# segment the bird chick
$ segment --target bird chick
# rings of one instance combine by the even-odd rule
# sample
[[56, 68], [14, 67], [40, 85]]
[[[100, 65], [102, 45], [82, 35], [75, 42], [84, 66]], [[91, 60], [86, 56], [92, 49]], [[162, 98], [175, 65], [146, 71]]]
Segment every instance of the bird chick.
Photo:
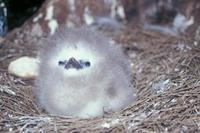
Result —
[[108, 39], [101, 34], [87, 28], [71, 29], [61, 28], [55, 34], [44, 41], [44, 46], [40, 49], [39, 57], [41, 62], [39, 68], [39, 75], [36, 81], [36, 88], [35, 92], [39, 103], [46, 111], [52, 114], [64, 116], [86, 118], [100, 116], [102, 116], [106, 110], [116, 111], [130, 104], [135, 98], [135, 94], [133, 89], [130, 84], [131, 76], [130, 66], [128, 60], [123, 53], [120, 47], [109, 42]]

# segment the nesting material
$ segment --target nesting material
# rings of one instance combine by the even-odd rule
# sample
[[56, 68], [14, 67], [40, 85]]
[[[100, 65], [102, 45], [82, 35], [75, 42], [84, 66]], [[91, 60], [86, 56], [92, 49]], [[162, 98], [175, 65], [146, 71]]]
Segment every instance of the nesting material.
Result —
[[38, 74], [38, 68], [39, 60], [37, 58], [33, 58], [25, 56], [23, 57], [21, 57], [11, 62], [8, 67], [8, 71], [9, 73], [19, 77], [28, 79], [33, 78], [35, 78]]
[[[0, 132], [47, 132], [51, 133], [60, 132], [93, 132], [91, 133], [108, 132], [114, 133], [119, 132], [167, 132], [200, 132], [199, 124], [200, 120], [200, 67], [200, 46], [197, 44], [192, 42], [190, 36], [179, 38], [163, 35], [159, 33], [143, 31], [144, 30], [127, 27], [121, 36], [116, 37], [115, 40], [120, 42], [122, 44], [125, 51], [131, 58], [132, 66], [132, 72], [134, 76], [134, 84], [138, 91], [137, 99], [131, 104], [120, 111], [96, 118], [88, 119], [66, 118], [55, 116], [51, 116], [38, 107], [32, 92], [35, 88], [35, 86], [26, 82], [22, 86], [22, 82], [17, 80], [5, 71], [0, 68], [0, 119]], [[2, 66], [7, 66], [10, 59], [6, 57], [6, 61], [1, 55]], [[1, 54], [9, 48], [3, 47], [0, 51]], [[13, 47], [18, 50], [20, 49], [19, 45]], [[184, 47], [179, 48], [179, 44], [184, 44]], [[15, 55], [20, 56], [20, 53], [16, 52]], [[29, 50], [31, 46], [27, 46], [27, 50]], [[6, 52], [3, 57], [7, 56]]]
[[41, 61], [39, 69], [39, 75], [36, 83], [37, 87], [35, 91], [38, 101], [49, 113], [57, 115], [75, 117], [87, 118], [101, 116], [106, 112], [108, 113], [119, 110], [133, 102], [136, 96], [135, 92], [131, 85], [131, 71], [128, 59], [124, 54], [119, 46], [110, 42], [108, 38], [104, 37], [104, 35], [88, 28], [72, 29], [67, 29], [63, 28], [45, 41], [43, 45], [44, 45], [40, 52], [40, 59]]

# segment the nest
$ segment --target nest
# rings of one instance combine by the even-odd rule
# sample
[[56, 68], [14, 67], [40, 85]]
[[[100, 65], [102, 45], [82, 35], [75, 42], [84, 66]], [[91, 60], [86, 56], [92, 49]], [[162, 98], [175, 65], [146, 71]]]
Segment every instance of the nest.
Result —
[[45, 112], [37, 106], [35, 99], [32, 92], [34, 86], [31, 80], [21, 80], [21, 79], [8, 74], [5, 69], [0, 69], [0, 122], [0, 131], [5, 132], [199, 132], [200, 118], [200, 49], [189, 39], [176, 38], [151, 32], [139, 30], [127, 29], [122, 34], [115, 38], [115, 40], [123, 45], [125, 52], [130, 56], [133, 73], [133, 83], [138, 92], [138, 97], [132, 104], [122, 110], [100, 117], [89, 119], [85, 119], [65, 118], [57, 116], [53, 116]]

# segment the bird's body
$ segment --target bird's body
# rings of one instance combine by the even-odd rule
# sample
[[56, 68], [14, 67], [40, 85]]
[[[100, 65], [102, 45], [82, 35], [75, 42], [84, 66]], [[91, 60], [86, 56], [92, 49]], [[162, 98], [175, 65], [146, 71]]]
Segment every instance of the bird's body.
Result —
[[39, 55], [40, 59], [39, 75], [36, 84], [37, 87], [35, 91], [37, 97], [40, 104], [50, 113], [58, 115], [67, 116], [86, 118], [90, 117], [101, 116], [106, 109], [116, 111], [130, 104], [135, 98], [130, 82], [130, 73], [131, 73], [128, 61], [119, 47], [113, 44], [109, 43], [108, 39], [101, 34], [86, 28], [81, 28], [79, 29], [61, 29], [57, 32], [53, 36], [46, 40], [44, 46], [41, 50]]

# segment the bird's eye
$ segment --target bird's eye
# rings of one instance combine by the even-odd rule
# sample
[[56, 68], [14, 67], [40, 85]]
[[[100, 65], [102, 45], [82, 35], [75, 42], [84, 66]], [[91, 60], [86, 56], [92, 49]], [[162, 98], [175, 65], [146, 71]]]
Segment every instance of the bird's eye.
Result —
[[80, 64], [84, 67], [90, 67], [91, 65], [91, 63], [89, 61], [85, 60], [79, 60]]
[[90, 62], [88, 61], [86, 61], [85, 64], [86, 67], [89, 67], [90, 66]]
[[59, 60], [58, 65], [61, 66], [65, 65], [65, 62], [67, 61], [60, 61]]

